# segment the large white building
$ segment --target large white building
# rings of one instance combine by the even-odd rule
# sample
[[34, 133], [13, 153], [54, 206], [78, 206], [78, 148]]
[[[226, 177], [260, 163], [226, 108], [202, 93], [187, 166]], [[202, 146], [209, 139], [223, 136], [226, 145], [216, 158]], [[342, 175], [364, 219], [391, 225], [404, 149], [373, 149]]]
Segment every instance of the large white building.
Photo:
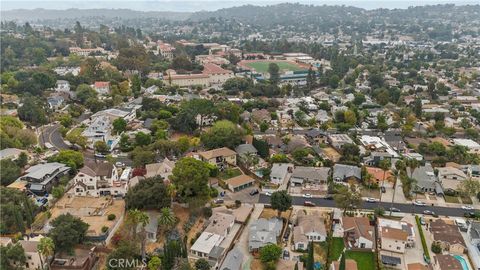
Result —
[[70, 193], [72, 193], [77, 196], [88, 196], [97, 197], [103, 195], [115, 195], [120, 196], [126, 194], [126, 186], [127, 181], [120, 181], [117, 169], [113, 164], [106, 162], [87, 162], [79, 171], [73, 179], [74, 185]]

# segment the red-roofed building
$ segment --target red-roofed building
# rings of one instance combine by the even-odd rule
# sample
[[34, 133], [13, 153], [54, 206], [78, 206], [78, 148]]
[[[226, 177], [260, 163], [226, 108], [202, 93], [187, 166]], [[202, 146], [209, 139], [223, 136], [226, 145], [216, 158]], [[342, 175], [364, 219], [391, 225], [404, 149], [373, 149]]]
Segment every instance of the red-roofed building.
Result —
[[205, 74], [209, 76], [209, 80], [210, 84], [223, 84], [225, 81], [234, 76], [232, 71], [224, 69], [221, 67], [212, 63], [205, 63], [204, 66], [203, 74]]
[[96, 81], [93, 86], [93, 88], [97, 93], [102, 95], [109, 94], [110, 90], [110, 82], [98, 81]]

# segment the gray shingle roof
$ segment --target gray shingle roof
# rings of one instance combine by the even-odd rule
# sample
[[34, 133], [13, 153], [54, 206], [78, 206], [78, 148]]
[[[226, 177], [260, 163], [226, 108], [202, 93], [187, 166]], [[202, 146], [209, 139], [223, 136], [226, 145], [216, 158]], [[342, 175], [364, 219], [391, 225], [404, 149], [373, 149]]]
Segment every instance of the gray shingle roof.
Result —
[[333, 168], [333, 179], [336, 180], [336, 179], [343, 180], [347, 178], [354, 177], [361, 179], [361, 168], [355, 166], [342, 164], [335, 164]]

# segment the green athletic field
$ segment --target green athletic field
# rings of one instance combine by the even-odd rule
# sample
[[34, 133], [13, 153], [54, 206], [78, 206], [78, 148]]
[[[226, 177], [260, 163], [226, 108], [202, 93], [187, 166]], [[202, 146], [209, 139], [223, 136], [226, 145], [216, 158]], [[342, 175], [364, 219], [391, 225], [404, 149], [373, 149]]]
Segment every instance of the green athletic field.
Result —
[[259, 62], [254, 62], [246, 63], [246, 65], [254, 69], [255, 69], [255, 71], [260, 73], [264, 73], [268, 72], [268, 68], [270, 63], [276, 63], [279, 67], [281, 72], [282, 71], [296, 71], [303, 70], [303, 69], [296, 65], [288, 62], [276, 61], [257, 61]]

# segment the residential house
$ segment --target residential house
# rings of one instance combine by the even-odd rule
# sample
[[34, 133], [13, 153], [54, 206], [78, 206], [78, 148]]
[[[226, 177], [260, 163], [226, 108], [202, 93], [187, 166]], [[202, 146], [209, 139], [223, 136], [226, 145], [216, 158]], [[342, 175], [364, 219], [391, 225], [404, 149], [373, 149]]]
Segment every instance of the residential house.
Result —
[[454, 191], [458, 190], [460, 182], [461, 183], [469, 177], [461, 170], [457, 168], [451, 167], [439, 167], [441, 168], [437, 168], [438, 172], [438, 179], [441, 184], [443, 188], [443, 190], [447, 190]]
[[252, 186], [254, 185], [255, 181], [253, 178], [247, 175], [243, 174], [240, 175], [232, 178], [231, 178], [225, 181], [230, 191], [235, 192], [239, 191]]
[[234, 151], [226, 147], [222, 147], [222, 148], [213, 149], [208, 151], [200, 152], [198, 154], [202, 160], [211, 164], [215, 165], [220, 168], [223, 168], [228, 165], [232, 165], [235, 166], [237, 161], [236, 162], [236, 157], [237, 153]]
[[444, 254], [446, 255], [440, 254], [438, 254], [434, 256], [433, 265], [433, 270], [465, 270], [459, 260], [456, 259], [456, 258], [449, 254]]
[[204, 127], [213, 125], [217, 118], [217, 116], [210, 114], [207, 115], [197, 114], [195, 118], [196, 124], [200, 127]]
[[456, 254], [463, 254], [466, 250], [466, 246], [463, 238], [456, 224], [448, 224], [445, 220], [441, 219], [437, 219], [430, 223], [430, 230], [432, 234], [433, 241], [441, 246], [442, 250], [448, 251], [449, 253]]
[[239, 270], [243, 269], [243, 264], [245, 257], [240, 248], [236, 247], [235, 247], [230, 251], [228, 252], [222, 264], [219, 269], [222, 270]]
[[202, 258], [207, 260], [212, 268], [216, 269], [223, 259], [227, 250], [232, 243], [234, 239], [231, 234], [235, 224], [235, 217], [230, 214], [222, 212], [216, 212], [209, 218], [208, 225], [206, 228], [197, 239], [190, 249], [189, 258], [195, 261]]
[[108, 116], [102, 115], [104, 116], [95, 117], [88, 125], [86, 129], [82, 131], [82, 136], [86, 137], [87, 140], [92, 148], [95, 142], [100, 141], [107, 143], [107, 145], [113, 146], [113, 141], [115, 141], [115, 136], [112, 136], [111, 131], [112, 126], [112, 122]]
[[271, 114], [268, 110], [264, 109], [254, 109], [251, 114], [251, 119], [258, 124], [265, 122], [268, 123], [272, 120], [271, 115]]
[[295, 225], [293, 231], [293, 242], [295, 250], [306, 250], [309, 242], [322, 242], [326, 240], [327, 234], [324, 223], [324, 219], [321, 217], [320, 213], [316, 212], [308, 214], [306, 214], [300, 209], [297, 213], [297, 221]]
[[412, 178], [417, 180], [416, 187], [418, 191], [425, 192], [435, 192], [438, 194], [443, 194], [443, 190], [435, 175], [434, 171], [430, 163], [426, 163], [425, 165], [417, 168], [411, 174], [411, 168], [407, 166], [407, 175], [411, 176]]
[[315, 116], [316, 121], [321, 124], [328, 122], [331, 118], [329, 117], [327, 112], [324, 110], [318, 110], [316, 115]]
[[341, 220], [342, 228], [343, 226], [344, 239], [347, 249], [353, 248], [370, 249], [374, 249], [374, 227], [370, 223], [369, 219], [366, 217], [352, 217], [344, 216]]
[[471, 222], [468, 228], [468, 240], [469, 240], [471, 244], [476, 246], [480, 245], [480, 222], [478, 221], [475, 221]]
[[394, 180], [393, 177], [392, 172], [389, 170], [385, 171], [382, 169], [374, 167], [366, 167], [367, 173], [371, 176], [370, 180], [374, 182], [375, 184], [380, 185], [383, 181], [387, 181]]
[[279, 219], [275, 217], [270, 219], [260, 218], [252, 222], [249, 229], [249, 235], [248, 248], [250, 252], [257, 251], [261, 248], [268, 244], [277, 244], [277, 239], [280, 235], [283, 226], [283, 222]]
[[126, 185], [119, 180], [117, 169], [114, 165], [108, 162], [85, 162], [84, 166], [79, 171], [73, 179], [74, 185], [71, 192], [77, 196], [90, 196], [95, 197], [109, 195], [116, 195], [120, 196], [126, 194]]
[[338, 183], [343, 183], [348, 182], [352, 180], [356, 181], [360, 181], [361, 179], [361, 168], [355, 166], [343, 164], [335, 164], [333, 168], [333, 180]]
[[55, 91], [60, 92], [70, 92], [70, 83], [68, 81], [64, 80], [57, 80], [56, 83]]
[[333, 147], [338, 150], [340, 150], [344, 144], [354, 144], [353, 140], [347, 135], [345, 134], [329, 134], [327, 137], [328, 141], [332, 147]]
[[[159, 215], [157, 212], [153, 211], [146, 211], [146, 215], [147, 214], [149, 218], [148, 223], [144, 228], [146, 233], [146, 239], [150, 242], [156, 242], [157, 240], [157, 235], [159, 223], [158, 220]], [[137, 231], [141, 229], [142, 224], [138, 224], [138, 226]]]
[[235, 152], [238, 154], [241, 159], [249, 156], [250, 155], [256, 156], [258, 153], [257, 149], [251, 144], [241, 144], [235, 148]]
[[304, 183], [309, 183], [323, 186], [327, 185], [328, 179], [330, 175], [330, 168], [326, 167], [310, 167], [296, 166], [293, 170], [292, 175], [290, 179], [292, 185], [299, 186], [303, 186]]
[[62, 107], [64, 102], [64, 98], [62, 96], [58, 95], [54, 95], [47, 98], [47, 102], [49, 106], [49, 108], [53, 110], [57, 110], [61, 108]]
[[381, 248], [386, 251], [400, 253], [405, 253], [406, 248], [414, 247], [416, 239], [415, 233], [413, 225], [404, 221], [393, 220], [389, 219], [379, 218], [377, 220], [378, 230], [378, 234], [380, 241]]
[[469, 153], [475, 154], [479, 154], [480, 152], [480, 144], [470, 139], [453, 139], [454, 144], [463, 146], [467, 148]]
[[291, 174], [294, 166], [294, 165], [290, 163], [274, 163], [272, 166], [270, 175], [270, 179], [271, 183], [275, 184], [280, 185], [289, 180], [287, 178], [290, 172]]
[[98, 94], [102, 95], [106, 95], [110, 93], [110, 82], [96, 81], [92, 86], [92, 87]]
[[25, 257], [26, 259], [25, 264], [25, 268], [34, 270], [38, 269], [42, 269], [42, 260], [41, 256], [38, 251], [37, 247], [39, 243], [39, 239], [32, 239], [28, 240], [19, 240], [18, 242], [22, 247], [25, 253]]
[[18, 159], [18, 158], [22, 152], [26, 152], [27, 151], [15, 148], [7, 148], [0, 150], [0, 160], [7, 159], [15, 160]]
[[46, 193], [51, 191], [52, 187], [56, 185], [61, 177], [65, 175], [69, 172], [71, 168], [61, 163], [53, 162], [54, 163], [38, 164], [31, 167], [26, 170], [24, 175], [18, 178], [17, 181], [24, 181], [28, 182], [28, 189], [32, 192], [38, 195], [43, 195]]
[[54, 270], [73, 270], [71, 269], [80, 270], [89, 270], [96, 269], [99, 258], [97, 254], [95, 246], [91, 248], [76, 246], [72, 254], [64, 252], [55, 254], [54, 258], [50, 264], [49, 269]]
[[145, 176], [146, 178], [150, 178], [159, 176], [163, 178], [164, 180], [168, 180], [170, 175], [171, 175], [175, 166], [175, 162], [171, 161], [167, 158], [165, 158], [162, 162], [158, 163], [148, 164], [144, 167], [146, 167], [146, 172]]
[[327, 141], [327, 136], [325, 132], [321, 130], [317, 129], [311, 129], [305, 133], [306, 138], [318, 144], [325, 144], [329, 141]]

